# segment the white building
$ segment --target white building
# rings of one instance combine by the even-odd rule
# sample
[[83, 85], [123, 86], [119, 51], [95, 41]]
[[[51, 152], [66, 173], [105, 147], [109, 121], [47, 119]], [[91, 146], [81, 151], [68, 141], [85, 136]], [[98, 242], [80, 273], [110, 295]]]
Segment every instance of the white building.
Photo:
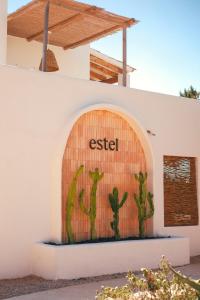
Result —
[[[200, 187], [198, 171], [200, 167], [199, 159], [200, 153], [200, 107], [197, 101], [133, 89], [125, 87], [91, 81], [91, 62], [97, 65], [97, 81], [104, 81], [102, 75], [110, 76], [116, 79], [116, 73], [123, 73], [121, 64], [104, 57], [104, 72], [101, 64], [91, 60], [90, 42], [113, 32], [135, 24], [135, 20], [113, 15], [98, 8], [68, 0], [50, 0], [49, 37], [50, 49], [54, 52], [60, 72], [50, 73], [38, 71], [41, 59], [43, 34], [43, 17], [45, 6], [45, 0], [34, 1], [9, 16], [7, 21], [7, 0], [0, 0], [0, 75], [1, 89], [0, 134], [1, 138], [0, 159], [0, 232], [1, 244], [0, 267], [0, 278], [13, 278], [33, 273], [52, 278], [69, 278], [82, 276], [82, 273], [73, 273], [73, 264], [77, 262], [76, 269], [83, 268], [80, 251], [87, 265], [91, 258], [91, 249], [97, 252], [98, 258], [84, 271], [86, 276], [104, 273], [126, 271], [130, 262], [130, 267], [137, 268], [143, 265], [155, 266], [161, 254], [167, 254], [174, 265], [187, 263], [190, 255], [200, 255], [199, 196]], [[52, 246], [35, 245], [39, 242], [60, 241], [65, 233], [65, 198], [73, 173], [83, 162], [87, 171], [97, 166], [105, 175], [98, 193], [101, 203], [96, 209], [102, 213], [97, 218], [97, 234], [103, 238], [103, 232], [112, 233], [106, 223], [110, 212], [104, 214], [107, 206], [105, 197], [112, 185], [119, 185], [121, 193], [129, 190], [129, 198], [124, 207], [120, 229], [125, 238], [128, 234], [128, 230], [138, 232], [136, 207], [130, 198], [137, 189], [136, 183], [130, 181], [133, 175], [141, 170], [148, 172], [148, 187], [154, 194], [155, 214], [147, 224], [147, 231], [156, 235], [185, 237], [185, 239], [168, 239], [147, 241], [142, 245], [125, 242], [90, 245], [84, 245], [84, 252], [80, 245], [62, 246], [58, 251]], [[116, 151], [89, 149], [89, 140], [99, 139], [118, 140], [120, 148]], [[78, 210], [79, 222], [75, 223], [77, 238], [87, 236], [87, 218]], [[65, 252], [62, 247], [68, 247], [66, 252], [71, 263], [68, 267], [68, 274], [58, 268], [64, 264]], [[114, 261], [119, 260], [122, 253], [126, 253], [125, 262], [116, 268]], [[118, 245], [127, 245], [113, 255], [113, 247], [117, 250]], [[124, 60], [124, 74], [133, 70], [125, 67], [126, 60]], [[78, 186], [79, 190], [85, 182], [83, 177]], [[110, 266], [106, 269], [101, 268], [110, 260]], [[138, 264], [131, 263], [135, 256]], [[86, 190], [91, 188], [89, 180]], [[75, 208], [79, 209], [77, 202]], [[99, 53], [99, 59], [103, 59]]]

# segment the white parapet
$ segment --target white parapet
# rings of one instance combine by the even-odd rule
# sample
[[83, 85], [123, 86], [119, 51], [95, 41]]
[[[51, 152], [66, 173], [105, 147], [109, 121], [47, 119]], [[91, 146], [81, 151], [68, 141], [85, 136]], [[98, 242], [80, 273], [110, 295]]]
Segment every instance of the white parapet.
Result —
[[1, 64], [5, 65], [7, 62], [7, 11], [8, 1], [6, 0], [0, 0], [0, 64]]
[[[33, 260], [32, 273], [43, 278], [55, 280], [60, 279], [72, 279], [96, 276], [108, 274], [120, 273], [139, 270], [143, 267], [152, 268], [158, 268], [161, 257], [164, 255], [169, 259], [173, 266], [179, 266], [189, 264], [190, 260], [189, 239], [180, 237], [173, 237], [169, 238], [154, 239], [142, 240], [126, 241], [90, 244], [68, 245], [55, 246], [39, 243], [34, 246], [33, 255]], [[181, 251], [177, 251], [177, 249], [181, 249]]]

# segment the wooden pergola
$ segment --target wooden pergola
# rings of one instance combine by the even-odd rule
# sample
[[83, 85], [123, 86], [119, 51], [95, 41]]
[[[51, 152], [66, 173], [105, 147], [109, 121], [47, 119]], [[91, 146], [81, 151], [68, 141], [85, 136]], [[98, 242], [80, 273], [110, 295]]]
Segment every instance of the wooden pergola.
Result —
[[[90, 56], [90, 79], [94, 81], [100, 81], [98, 82], [113, 84], [118, 82], [119, 80], [119, 76], [123, 74], [123, 62], [119, 61], [100, 52], [94, 49], [91, 49]], [[126, 68], [126, 73], [128, 74], [135, 71], [136, 69], [132, 67], [127, 65]]]
[[61, 47], [65, 50], [72, 49], [92, 42], [96, 40], [121, 30], [123, 31], [123, 82], [126, 87], [127, 43], [126, 34], [126, 29], [131, 26], [137, 24], [136, 20], [114, 14], [101, 8], [72, 0], [33, 0], [27, 4], [8, 16], [8, 34], [14, 36], [27, 39], [30, 42], [34, 40], [43, 43], [43, 51], [42, 70], [46, 72], [46, 61], [47, 45], [49, 44]]

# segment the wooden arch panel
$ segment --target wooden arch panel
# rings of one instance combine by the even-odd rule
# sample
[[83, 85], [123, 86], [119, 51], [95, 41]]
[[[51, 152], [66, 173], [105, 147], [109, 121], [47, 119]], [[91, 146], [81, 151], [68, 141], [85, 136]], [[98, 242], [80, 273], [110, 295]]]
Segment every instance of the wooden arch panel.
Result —
[[[124, 192], [130, 193], [127, 200], [120, 212], [120, 229], [121, 237], [130, 237], [138, 234], [137, 210], [133, 198], [133, 194], [139, 189], [133, 175], [139, 171], [146, 172], [146, 162], [143, 149], [138, 137], [127, 121], [117, 114], [104, 110], [95, 110], [84, 114], [80, 117], [73, 127], [69, 137], [67, 143], [63, 158], [62, 175], [62, 236], [64, 240], [66, 236], [65, 219], [66, 221], [66, 201], [69, 185], [76, 170], [83, 164], [85, 168], [84, 172], [79, 178], [77, 186], [78, 193], [83, 188], [87, 191], [84, 200], [87, 206], [89, 203], [89, 196], [91, 184], [91, 180], [89, 177], [88, 172], [98, 167], [104, 174], [104, 178], [100, 181], [97, 192], [97, 207], [96, 228], [98, 237], [109, 237], [113, 236], [113, 232], [110, 227], [113, 214], [108, 201], [108, 194], [112, 191], [113, 187], [117, 187], [121, 198]], [[76, 241], [89, 240], [89, 221], [87, 216], [80, 210], [78, 202], [78, 194], [77, 196], [72, 218], [72, 225]], [[106, 150], [90, 149], [90, 140], [106, 139], [109, 141], [114, 141], [118, 140], [118, 147], [111, 146], [111, 150]], [[91, 147], [95, 148], [95, 142]]]

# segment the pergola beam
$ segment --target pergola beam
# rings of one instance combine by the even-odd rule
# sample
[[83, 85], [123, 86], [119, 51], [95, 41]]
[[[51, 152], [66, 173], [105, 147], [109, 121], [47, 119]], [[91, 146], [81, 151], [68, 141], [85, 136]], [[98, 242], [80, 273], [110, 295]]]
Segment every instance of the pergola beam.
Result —
[[7, 21], [10, 21], [14, 19], [23, 15], [24, 14], [28, 14], [26, 13], [34, 8], [38, 7], [42, 5], [42, 2], [39, 0], [34, 0], [23, 7], [14, 12], [8, 16]]
[[121, 74], [123, 73], [123, 69], [108, 62], [107, 62], [104, 60], [92, 54], [90, 55], [91, 59], [92, 62], [103, 66], [107, 68], [108, 69], [112, 70], [114, 73]]
[[[55, 30], [60, 30], [65, 27], [65, 26], [70, 24], [74, 22], [75, 21], [79, 21], [82, 17], [83, 19], [83, 16], [79, 14], [80, 15], [76, 15], [69, 18], [54, 25], [49, 27], [48, 30], [50, 32], [57, 31]], [[27, 42], [28, 40], [29, 42], [33, 40], [38, 38], [39, 37], [43, 34], [43, 31], [39, 31], [41, 32], [38, 32], [31, 36], [27, 38]]]
[[[68, 25], [76, 21], [80, 21], [83, 17], [84, 19], [84, 14], [86, 11], [91, 13], [96, 11], [97, 8], [94, 6], [91, 7], [85, 11], [81, 13], [79, 13], [69, 18], [59, 22], [53, 25], [48, 28], [48, 31], [52, 32], [54, 31], [58, 31], [64, 28]], [[31, 41], [38, 38], [39, 37], [43, 34], [43, 31], [40, 31], [27, 38], [28, 41]]]
[[[126, 26], [128, 27], [132, 25], [137, 23], [138, 21], [133, 18], [131, 18], [127, 21], [124, 21], [122, 16], [119, 22], [118, 20], [116, 23], [116, 18], [114, 14], [110, 14], [109, 16], [98, 15], [91, 12], [89, 12], [76, 8], [72, 5], [68, 4], [64, 4], [59, 0], [49, 0], [51, 4], [51, 5], [55, 5], [75, 12], [84, 14], [89, 16], [93, 16], [96, 18], [107, 21], [111, 22], [114, 24], [122, 26], [120, 27]], [[105, 10], [102, 8], [96, 7], [96, 12], [100, 12]], [[45, 3], [46, 0], [37, 0], [40, 1], [41, 3]], [[118, 19], [120, 18], [118, 15]]]
[[115, 77], [114, 77], [101, 81], [102, 83], [113, 84], [118, 82], [118, 76], [117, 76]]
[[69, 45], [64, 46], [63, 49], [66, 50], [71, 49], [87, 44], [91, 41], [94, 41], [95, 39], [99, 39], [99, 38], [104, 36], [112, 32], [117, 31], [121, 29], [121, 26], [117, 25], [113, 27], [102, 31], [102, 32], [97, 33], [93, 35], [78, 41], [78, 42], [73, 43]]
[[100, 81], [104, 81], [105, 80], [105, 76], [102, 75], [91, 70], [90, 73], [90, 78], [94, 79], [94, 78], [99, 80]]
[[118, 73], [117, 72], [113, 72], [113, 71], [108, 69], [105, 67], [99, 65], [93, 62], [91, 62], [90, 65], [92, 70], [96, 71], [96, 70], [101, 73], [109, 76], [114, 77], [118, 75]]

